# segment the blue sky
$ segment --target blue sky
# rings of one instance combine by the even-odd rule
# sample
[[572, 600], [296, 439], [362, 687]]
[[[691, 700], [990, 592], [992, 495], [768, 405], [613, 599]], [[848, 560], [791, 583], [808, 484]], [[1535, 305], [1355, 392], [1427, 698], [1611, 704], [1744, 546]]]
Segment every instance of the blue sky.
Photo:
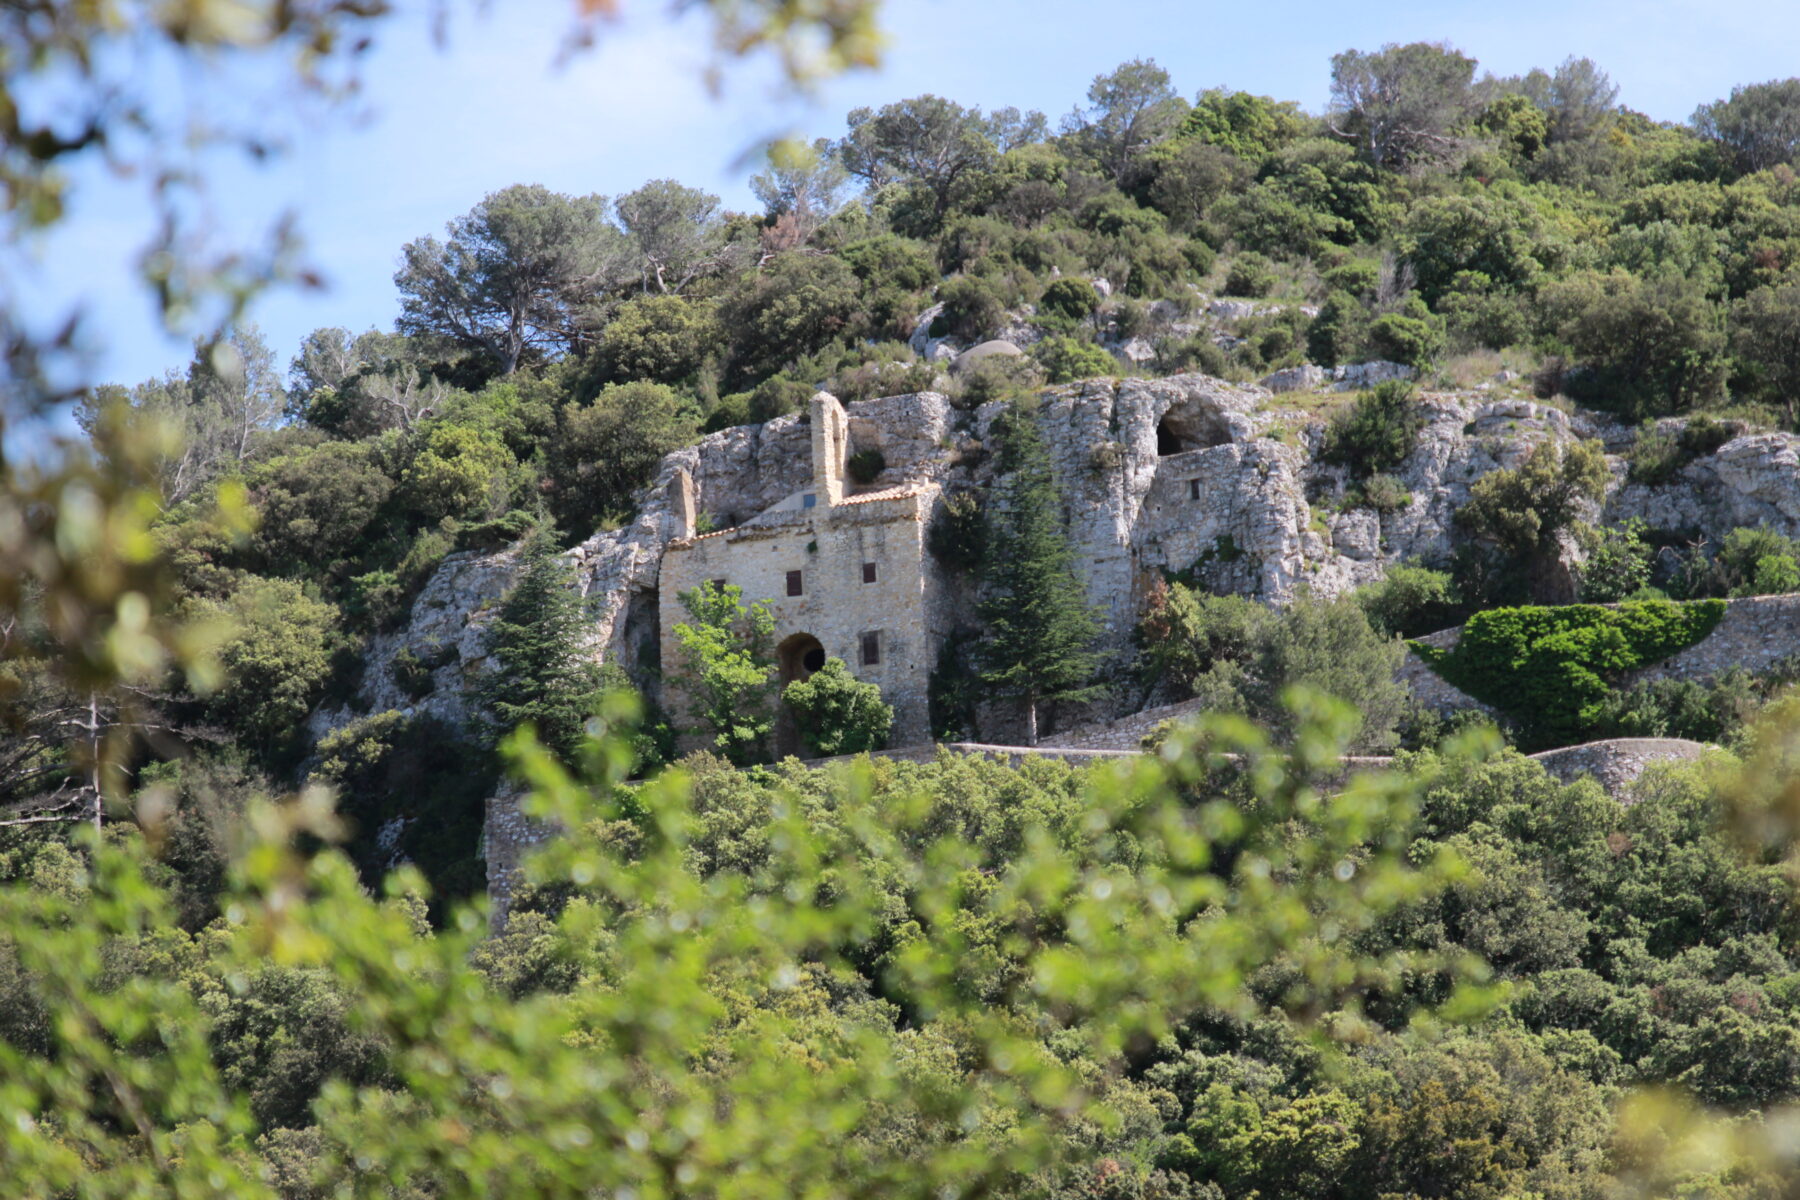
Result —
[[[744, 152], [772, 134], [838, 135], [846, 110], [930, 91], [985, 108], [1014, 105], [1059, 116], [1077, 102], [1092, 77], [1131, 57], [1150, 56], [1167, 68], [1184, 94], [1221, 84], [1323, 107], [1332, 53], [1395, 41], [1448, 39], [1498, 75], [1551, 66], [1570, 54], [1592, 56], [1620, 83], [1622, 102], [1662, 120], [1685, 120], [1698, 104], [1728, 93], [1733, 84], [1783, 77], [1799, 71], [1800, 5], [1772, 0], [1513, 0], [1509, 3], [1411, 0], [1383, 3], [1136, 0], [888, 0], [882, 19], [892, 41], [883, 69], [830, 82], [811, 101], [779, 100], [764, 69], [738, 68], [715, 98], [700, 81], [707, 49], [694, 30], [648, 16], [603, 35], [599, 45], [559, 69], [553, 64], [573, 0], [498, 0], [485, 16], [462, 9], [440, 47], [418, 13], [390, 20], [365, 71], [364, 113], [300, 117], [292, 151], [269, 167], [231, 166], [214, 176], [212, 199], [220, 227], [249, 234], [291, 210], [328, 288], [321, 293], [277, 292], [261, 298], [252, 313], [283, 365], [306, 332], [318, 326], [387, 327], [397, 311], [391, 278], [400, 247], [512, 182], [537, 182], [565, 192], [620, 194], [653, 177], [671, 177], [718, 192], [736, 206], [750, 208]], [[82, 177], [73, 217], [40, 248], [30, 290], [45, 316], [84, 304], [98, 380], [135, 381], [186, 363], [187, 345], [163, 336], [126, 267], [149, 234], [141, 192], [107, 179]], [[227, 113], [246, 105], [241, 92], [199, 80], [187, 83], [197, 101]], [[625, 0], [626, 11], [660, 12], [659, 2]]]

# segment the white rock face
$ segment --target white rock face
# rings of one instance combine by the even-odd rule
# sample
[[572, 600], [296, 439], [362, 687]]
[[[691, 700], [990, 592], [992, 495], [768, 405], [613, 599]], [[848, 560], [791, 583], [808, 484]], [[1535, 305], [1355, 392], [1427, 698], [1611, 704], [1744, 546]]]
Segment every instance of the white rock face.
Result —
[[[1097, 380], [1047, 390], [1039, 419], [1059, 483], [1083, 589], [1104, 618], [1107, 650], [1124, 652], [1147, 588], [1166, 571], [1191, 571], [1211, 587], [1284, 603], [1303, 587], [1332, 596], [1378, 578], [1396, 561], [1444, 562], [1452, 552], [1453, 519], [1481, 475], [1518, 464], [1538, 442], [1598, 438], [1613, 456], [1613, 483], [1597, 519], [1612, 523], [1637, 515], [1654, 527], [1717, 540], [1735, 526], [1761, 524], [1800, 537], [1800, 438], [1780, 433], [1740, 436], [1656, 487], [1628, 482], [1621, 454], [1637, 433], [1603, 416], [1477, 393], [1420, 395], [1426, 421], [1410, 457], [1394, 473], [1412, 500], [1395, 512], [1343, 507], [1347, 472], [1314, 459], [1320, 426], [1303, 428], [1294, 446], [1293, 411], [1271, 404], [1272, 390], [1191, 375], [1155, 380]], [[592, 617], [595, 654], [632, 670], [651, 664], [657, 642], [657, 578], [664, 546], [677, 532], [672, 488], [681, 469], [692, 478], [696, 509], [720, 528], [742, 523], [811, 484], [810, 427], [797, 415], [723, 431], [667, 457], [629, 526], [594, 535], [568, 552]], [[404, 628], [372, 639], [361, 698], [371, 711], [394, 708], [461, 722], [467, 718], [464, 687], [485, 668], [485, 628], [517, 569], [514, 553], [451, 555], [419, 594]], [[849, 452], [878, 451], [885, 462], [876, 486], [930, 481], [951, 491], [992, 483], [992, 426], [1005, 401], [959, 412], [944, 395], [925, 391], [847, 405]], [[431, 691], [414, 700], [393, 679], [392, 659], [403, 646], [433, 668]], [[315, 714], [312, 729], [319, 734], [351, 718], [343, 711]], [[966, 614], [973, 596], [954, 596], [951, 603]]]

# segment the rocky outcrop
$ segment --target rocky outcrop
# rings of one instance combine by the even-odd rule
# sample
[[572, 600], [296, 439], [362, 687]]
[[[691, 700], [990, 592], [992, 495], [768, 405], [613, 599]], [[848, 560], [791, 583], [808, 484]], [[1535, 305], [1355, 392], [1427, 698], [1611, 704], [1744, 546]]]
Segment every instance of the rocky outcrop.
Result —
[[[1452, 551], [1453, 517], [1483, 474], [1519, 463], [1537, 442], [1598, 438], [1613, 456], [1613, 485], [1596, 519], [1612, 522], [1639, 515], [1653, 527], [1716, 540], [1740, 524], [1762, 524], [1800, 536], [1800, 439], [1782, 433], [1740, 435], [1656, 487], [1629, 482], [1622, 458], [1637, 433], [1602, 416], [1480, 393], [1425, 393], [1419, 400], [1426, 419], [1413, 454], [1394, 472], [1411, 501], [1393, 512], [1346, 506], [1348, 474], [1315, 458], [1321, 421], [1282, 406], [1269, 389], [1189, 375], [1155, 380], [1098, 380], [1046, 390], [1038, 418], [1059, 479], [1084, 591], [1103, 616], [1107, 648], [1121, 661], [1147, 588], [1165, 572], [1187, 572], [1210, 587], [1283, 604], [1302, 588], [1332, 596], [1378, 578], [1398, 560], [1444, 561]], [[594, 535], [569, 552], [593, 622], [595, 653], [632, 670], [651, 663], [656, 642], [657, 576], [664, 545], [679, 532], [672, 487], [687, 472], [700, 521], [722, 528], [742, 523], [809, 485], [811, 436], [805, 418], [795, 415], [721, 431], [667, 457], [630, 525]], [[366, 667], [361, 704], [464, 720], [464, 685], [484, 668], [484, 630], [515, 569], [511, 553], [451, 556], [420, 593], [403, 628], [373, 640]], [[879, 452], [884, 465], [872, 488], [931, 481], [951, 493], [992, 483], [991, 440], [1003, 401], [966, 411], [939, 393], [925, 392], [848, 404], [849, 450]], [[1786, 656], [1790, 613], [1772, 605], [1766, 615], [1729, 618], [1754, 624], [1757, 649], [1745, 665]], [[402, 649], [430, 671], [431, 688], [402, 689], [391, 666]], [[349, 718], [341, 710], [314, 716], [319, 733]], [[1461, 693], [1441, 697], [1447, 707], [1472, 705]], [[1678, 672], [1701, 658], [1678, 656], [1667, 668]]]

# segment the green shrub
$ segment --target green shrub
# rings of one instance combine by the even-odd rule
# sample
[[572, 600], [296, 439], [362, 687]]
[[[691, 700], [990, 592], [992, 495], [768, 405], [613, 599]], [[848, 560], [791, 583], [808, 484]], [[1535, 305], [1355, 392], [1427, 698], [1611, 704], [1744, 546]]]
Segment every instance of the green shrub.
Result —
[[1322, 281], [1330, 291], [1348, 293], [1355, 297], [1366, 298], [1374, 295], [1380, 285], [1381, 267], [1377, 261], [1363, 259], [1354, 259], [1324, 271]]
[[872, 484], [887, 466], [885, 457], [879, 449], [865, 449], [850, 455], [846, 464], [846, 471], [852, 481], [860, 485]]
[[932, 324], [930, 332], [933, 337], [950, 337], [966, 343], [978, 342], [990, 336], [1005, 322], [1006, 304], [992, 283], [983, 277], [960, 275], [946, 282], [939, 290], [939, 298], [944, 307]]
[[1383, 579], [1358, 589], [1353, 595], [1374, 628], [1388, 636], [1415, 637], [1455, 625], [1463, 611], [1449, 573], [1416, 566], [1397, 565], [1389, 568]]
[[1646, 422], [1641, 428], [1624, 456], [1628, 465], [1628, 477], [1631, 482], [1655, 486], [1668, 482], [1693, 459], [1684, 451], [1677, 436], [1660, 428], [1653, 422]]
[[1050, 283], [1041, 295], [1038, 308], [1041, 313], [1071, 321], [1082, 321], [1093, 315], [1100, 306], [1100, 296], [1091, 283], [1084, 279], [1060, 278]]
[[1630, 518], [1621, 527], [1592, 529], [1587, 532], [1587, 558], [1581, 570], [1581, 599], [1591, 603], [1609, 603], [1628, 599], [1649, 585], [1652, 549], [1644, 540], [1645, 524], [1640, 518]]
[[1385, 314], [1375, 319], [1369, 327], [1368, 340], [1370, 351], [1380, 359], [1405, 364], [1421, 370], [1444, 351], [1445, 331], [1443, 320], [1434, 316], [1416, 296], [1399, 312]]
[[972, 570], [979, 565], [985, 551], [985, 521], [979, 492], [962, 491], [946, 494], [927, 532], [927, 548], [940, 562], [955, 569]]
[[1392, 512], [1408, 507], [1413, 498], [1398, 478], [1390, 474], [1378, 473], [1369, 477], [1359, 488], [1354, 490], [1352, 499], [1355, 503], [1383, 513]]
[[515, 543], [535, 528], [539, 520], [532, 514], [517, 508], [493, 519], [463, 527], [457, 533], [458, 548], [486, 553], [499, 550]]
[[1413, 399], [1412, 384], [1400, 381], [1391, 381], [1359, 394], [1353, 405], [1336, 413], [1326, 428], [1319, 455], [1323, 461], [1346, 466], [1360, 477], [1398, 468], [1411, 453], [1426, 419]]
[[1568, 744], [1585, 739], [1598, 724], [1613, 683], [1625, 673], [1670, 657], [1710, 634], [1724, 614], [1724, 604], [1717, 600], [1682, 603], [1650, 600], [1624, 602], [1614, 609], [1587, 605], [1490, 609], [1471, 616], [1455, 648], [1444, 650], [1414, 643], [1413, 649], [1449, 682], [1507, 714], [1518, 725], [1521, 743], [1537, 746]]
[[879, 750], [885, 746], [893, 723], [893, 709], [881, 699], [879, 686], [855, 679], [842, 659], [832, 657], [808, 679], [788, 683], [781, 696], [793, 713], [801, 736], [815, 756], [825, 757]]
[[1254, 252], [1244, 252], [1234, 258], [1227, 272], [1223, 285], [1224, 294], [1237, 297], [1260, 298], [1267, 296], [1274, 286], [1275, 278], [1273, 267], [1268, 259]]
[[1333, 291], [1325, 300], [1309, 329], [1307, 337], [1308, 356], [1316, 363], [1329, 367], [1358, 359], [1367, 340], [1370, 318], [1363, 302], [1347, 291]]
[[1051, 383], [1068, 383], [1090, 378], [1116, 376], [1119, 371], [1119, 364], [1113, 356], [1099, 346], [1068, 337], [1052, 337], [1044, 339], [1033, 346], [1031, 353], [1044, 367]]

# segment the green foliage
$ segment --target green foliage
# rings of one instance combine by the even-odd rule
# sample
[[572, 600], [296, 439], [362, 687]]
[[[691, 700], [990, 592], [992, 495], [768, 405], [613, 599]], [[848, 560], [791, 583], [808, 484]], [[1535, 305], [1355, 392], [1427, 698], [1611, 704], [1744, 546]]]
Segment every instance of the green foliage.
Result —
[[1031, 347], [1031, 356], [1043, 365], [1051, 384], [1069, 383], [1091, 378], [1116, 376], [1119, 372], [1119, 363], [1112, 355], [1096, 344], [1064, 336], [1053, 336], [1041, 340]]
[[679, 683], [687, 692], [690, 718], [711, 732], [713, 745], [732, 762], [742, 765], [767, 759], [767, 740], [773, 728], [774, 667], [769, 650], [775, 624], [767, 602], [759, 600], [747, 607], [742, 604], [740, 587], [707, 582], [679, 597], [692, 620], [675, 624], [673, 632], [682, 657]]
[[1495, 470], [1477, 480], [1471, 489], [1471, 499], [1456, 513], [1456, 521], [1472, 536], [1492, 544], [1515, 563], [1541, 571], [1555, 554], [1559, 535], [1575, 528], [1586, 506], [1599, 502], [1609, 475], [1601, 445], [1593, 441], [1573, 443], [1565, 448], [1546, 440], [1534, 446], [1519, 467]]
[[1420, 293], [1433, 304], [1451, 291], [1468, 291], [1471, 280], [1480, 279], [1482, 291], [1492, 287], [1506, 292], [1533, 289], [1544, 269], [1543, 258], [1554, 258], [1555, 248], [1546, 244], [1549, 235], [1534, 207], [1519, 193], [1497, 189], [1486, 195], [1446, 195], [1423, 200], [1408, 212], [1400, 236], [1400, 250], [1413, 270]]
[[674, 384], [695, 378], [709, 360], [716, 357], [720, 334], [713, 306], [675, 295], [647, 295], [627, 301], [613, 314], [601, 334], [595, 357], [605, 376], [615, 381], [646, 381]]
[[444, 917], [447, 901], [479, 894], [487, 883], [485, 866], [478, 854], [487, 798], [494, 792], [497, 772], [493, 756], [442, 721], [388, 711], [357, 718], [319, 739], [308, 783], [331, 788], [337, 809], [352, 834], [347, 847], [364, 881], [377, 886], [396, 861], [414, 864], [431, 886], [435, 916]]
[[275, 458], [259, 466], [246, 481], [261, 518], [255, 542], [261, 558], [278, 570], [314, 565], [328, 571], [363, 551], [361, 542], [396, 486], [366, 444], [329, 442]]
[[1233, 257], [1223, 283], [1223, 290], [1226, 295], [1254, 298], [1265, 297], [1274, 288], [1275, 280], [1272, 264], [1260, 254], [1246, 252]]
[[1491, 609], [1471, 615], [1455, 648], [1444, 650], [1415, 644], [1413, 649], [1449, 682], [1507, 714], [1517, 724], [1522, 743], [1537, 746], [1570, 744], [1584, 740], [1599, 720], [1613, 684], [1626, 672], [1660, 661], [1708, 636], [1725, 613], [1720, 601], [1673, 602], [1652, 600], [1624, 602], [1614, 609], [1585, 605]]
[[1177, 581], [1152, 593], [1134, 637], [1152, 686], [1165, 680], [1177, 691], [1207, 702], [1207, 707], [1245, 714], [1286, 732], [1284, 697], [1293, 687], [1354, 700], [1359, 710], [1352, 738], [1355, 747], [1382, 748], [1390, 745], [1404, 706], [1405, 692], [1392, 678], [1404, 652], [1396, 642], [1374, 630], [1358, 603], [1346, 598], [1326, 602], [1304, 594], [1285, 610], [1272, 610], [1246, 597], [1207, 595]]
[[644, 382], [605, 385], [588, 406], [569, 405], [560, 412], [557, 435], [551, 446], [555, 510], [560, 522], [579, 535], [607, 517], [619, 519], [631, 513], [635, 493], [651, 481], [663, 456], [694, 440], [698, 430], [697, 415], [691, 402], [665, 384]]
[[975, 569], [986, 558], [986, 523], [980, 493], [972, 491], [951, 492], [945, 496], [927, 531], [927, 548], [940, 563], [953, 569], [967, 571]]
[[1720, 143], [1739, 172], [1749, 173], [1793, 162], [1800, 149], [1800, 79], [1788, 79], [1734, 87], [1729, 98], [1699, 106], [1692, 121], [1700, 134]]
[[1319, 458], [1351, 468], [1360, 477], [1399, 468], [1411, 453], [1426, 420], [1413, 396], [1413, 386], [1403, 381], [1390, 381], [1358, 394], [1354, 404], [1333, 415], [1320, 444]]
[[1373, 628], [1386, 636], [1411, 638], [1445, 629], [1457, 623], [1464, 611], [1449, 573], [1423, 567], [1397, 564], [1388, 568], [1381, 580], [1358, 589], [1353, 595]]
[[932, 324], [930, 334], [935, 337], [951, 337], [970, 344], [977, 343], [993, 335], [1005, 321], [1006, 302], [991, 280], [981, 276], [960, 275], [945, 282], [937, 293], [943, 308]]
[[1203, 91], [1184, 119], [1177, 140], [1198, 142], [1250, 160], [1263, 158], [1299, 137], [1306, 130], [1307, 120], [1296, 103], [1276, 101], [1268, 97], [1214, 88]]
[[748, 381], [771, 374], [796, 358], [820, 350], [854, 328], [861, 315], [860, 284], [854, 272], [838, 258], [790, 251], [775, 255], [759, 271], [742, 276], [721, 301], [720, 320], [732, 347], [732, 358], [738, 378]]
[[1606, 274], [1587, 272], [1544, 287], [1540, 297], [1547, 326], [1554, 331], [1554, 341], [1576, 364], [1562, 378], [1562, 389], [1578, 401], [1633, 417], [1677, 413], [1711, 402], [1721, 395], [1726, 373], [1726, 341], [1722, 312], [1687, 282], [1668, 279], [1645, 280], [1616, 269]]
[[573, 284], [596, 273], [616, 231], [605, 223], [601, 196], [564, 196], [537, 185], [516, 185], [491, 194], [467, 214], [450, 223], [445, 243], [429, 236], [405, 245], [395, 282], [403, 301], [398, 327], [401, 333], [443, 336], [486, 356], [500, 375], [512, 374], [528, 354], [545, 352], [566, 344]]
[[1075, 322], [1086, 320], [1096, 312], [1100, 305], [1100, 295], [1087, 280], [1075, 278], [1061, 278], [1050, 283], [1040, 296], [1038, 307], [1041, 313]]
[[1604, 604], [1631, 598], [1649, 585], [1652, 549], [1644, 540], [1646, 526], [1641, 518], [1629, 518], [1621, 526], [1597, 528], [1588, 531], [1587, 557], [1581, 568], [1581, 600], [1590, 603]]
[[1355, 295], [1343, 290], [1334, 290], [1326, 298], [1308, 331], [1307, 340], [1308, 355], [1314, 362], [1327, 367], [1357, 360], [1367, 339], [1370, 317], [1367, 308]]
[[885, 457], [879, 449], [865, 449], [850, 455], [846, 463], [846, 471], [852, 481], [860, 485], [872, 484], [886, 467]]
[[836, 756], [883, 749], [893, 723], [893, 708], [882, 701], [879, 686], [856, 680], [842, 660], [832, 657], [807, 679], [790, 682], [782, 691], [782, 699], [793, 713], [800, 735], [815, 756]]
[[1445, 347], [1445, 321], [1432, 314], [1421, 299], [1412, 296], [1399, 311], [1386, 313], [1375, 318], [1370, 324], [1367, 334], [1369, 350], [1378, 358], [1422, 369], [1438, 358]]
[[1452, 141], [1447, 135], [1471, 111], [1474, 60], [1444, 43], [1389, 44], [1374, 52], [1348, 50], [1332, 57], [1332, 112], [1338, 128], [1373, 166], [1400, 168], [1442, 159]]
[[509, 473], [515, 460], [499, 438], [464, 425], [437, 425], [425, 437], [422, 445], [400, 475], [401, 494], [409, 507], [429, 521], [448, 517], [477, 518], [495, 515], [504, 505], [510, 489]]
[[308, 596], [298, 584], [288, 580], [251, 577], [222, 601], [196, 600], [191, 609], [196, 618], [227, 621], [232, 632], [219, 654], [226, 673], [223, 684], [204, 699], [206, 715], [260, 751], [276, 755], [289, 746], [317, 700], [331, 671], [340, 617], [335, 606]]
[[1371, 508], [1381, 513], [1395, 512], [1410, 506], [1413, 498], [1397, 477], [1382, 472], [1371, 476], [1354, 489], [1349, 497], [1353, 503]]
[[[1399, 778], [1368, 779], [1324, 807], [1305, 781], [1325, 759], [1281, 757], [1241, 729], [1220, 725], [1210, 735], [1265, 764], [1240, 802], [1213, 790], [1200, 807], [1180, 795], [1204, 777], [1194, 748], [1114, 773], [960, 759], [752, 777], [701, 758], [625, 794], [616, 768], [580, 788], [544, 753], [522, 748], [532, 811], [568, 831], [528, 869], [534, 883], [496, 938], [478, 912], [461, 911], [434, 933], [420, 919], [417, 873], [401, 872], [373, 895], [335, 850], [303, 858], [290, 842], [330, 826], [324, 808], [267, 809], [223, 899], [235, 920], [203, 938], [168, 932], [168, 908], [138, 841], [83, 846], [93, 869], [56, 872], [73, 890], [34, 885], [0, 864], [0, 920], [12, 934], [3, 987], [58, 1008], [38, 1038], [0, 1041], [8, 1081], [0, 1140], [14, 1186], [30, 1197], [79, 1187], [111, 1195], [273, 1196], [271, 1181], [358, 1196], [390, 1194], [397, 1180], [447, 1198], [646, 1190], [673, 1171], [773, 1192], [879, 1185], [888, 1195], [1005, 1192], [1090, 1174], [1096, 1153], [1147, 1161], [1163, 1142], [1162, 1125], [1199, 1097], [1174, 1058], [1162, 1093], [1127, 1077], [1125, 1047], [1154, 1045], [1218, 1019], [1280, 1023], [1242, 981], [1278, 964], [1292, 979], [1285, 1001], [1329, 1007], [1435, 960], [1403, 951], [1366, 973], [1352, 944], [1453, 873], [1448, 860], [1409, 865], [1400, 855], [1417, 795]], [[1351, 1107], [1296, 1097], [1292, 1112], [1261, 1123], [1247, 1151], [1328, 1171], [1354, 1139]], [[104, 1080], [129, 1078], [137, 1119], [120, 1128]], [[1319, 709], [1303, 742], [1329, 756], [1339, 714]], [[684, 1131], [674, 1164], [647, 1144], [669, 1127]], [[1166, 907], [1210, 912], [1199, 928], [1179, 929]], [[616, 742], [597, 761], [622, 761]]]
[[999, 696], [1019, 699], [1024, 709], [1027, 745], [1036, 744], [1038, 704], [1051, 701], [1084, 699], [1095, 693], [1091, 681], [1097, 662], [1092, 646], [1099, 629], [1073, 572], [1073, 552], [1064, 528], [1061, 500], [1033, 405], [1019, 400], [995, 420], [998, 477], [988, 509], [980, 611], [987, 633], [980, 653], [983, 681]]
[[485, 633], [491, 668], [480, 679], [475, 690], [486, 715], [485, 737], [495, 747], [521, 727], [532, 728], [547, 749], [571, 762], [588, 733], [587, 724], [597, 709], [601, 687], [598, 666], [587, 644], [589, 633], [570, 564], [555, 552], [549, 529], [535, 534], [520, 550], [520, 575]]

